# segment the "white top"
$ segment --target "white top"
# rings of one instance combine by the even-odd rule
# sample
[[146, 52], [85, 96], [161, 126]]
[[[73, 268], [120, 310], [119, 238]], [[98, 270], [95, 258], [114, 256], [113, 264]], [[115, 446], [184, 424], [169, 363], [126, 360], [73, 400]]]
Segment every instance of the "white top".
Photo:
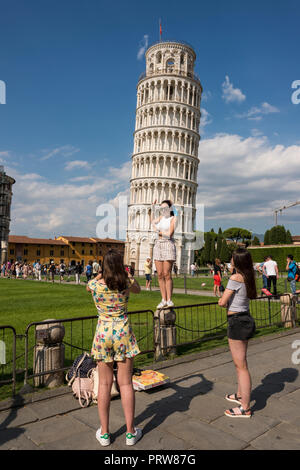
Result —
[[[159, 232], [160, 231], [164, 231], [164, 232], [169, 230], [170, 229], [170, 225], [171, 221], [172, 220], [174, 216], [167, 217], [163, 216], [160, 221], [156, 224], [155, 225]], [[162, 236], [166, 237], [168, 236], [164, 235]]]
[[249, 312], [249, 300], [247, 296], [247, 292], [245, 283], [229, 279], [226, 288], [230, 290], [234, 291], [228, 302], [228, 310], [235, 312]]
[[264, 267], [268, 276], [276, 276], [276, 271], [275, 266], [276, 268], [277, 264], [275, 261], [271, 260], [268, 261], [264, 263]]

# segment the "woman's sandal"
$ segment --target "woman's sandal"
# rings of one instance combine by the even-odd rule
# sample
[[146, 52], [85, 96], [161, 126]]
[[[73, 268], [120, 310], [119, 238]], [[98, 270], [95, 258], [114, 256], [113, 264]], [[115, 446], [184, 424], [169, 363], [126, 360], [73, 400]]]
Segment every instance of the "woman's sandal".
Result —
[[[238, 398], [237, 393], [233, 394], [227, 394], [225, 397], [228, 401], [236, 403], [240, 405], [241, 405], [241, 398], [243, 397], [239, 397]], [[234, 398], [229, 398], [232, 397]]]
[[[224, 412], [226, 416], [230, 417], [245, 418], [251, 418], [252, 414], [250, 408], [246, 410], [241, 406], [237, 408], [239, 409], [241, 413], [235, 413], [233, 409], [226, 410], [225, 412]], [[250, 410], [250, 414], [249, 412]]]

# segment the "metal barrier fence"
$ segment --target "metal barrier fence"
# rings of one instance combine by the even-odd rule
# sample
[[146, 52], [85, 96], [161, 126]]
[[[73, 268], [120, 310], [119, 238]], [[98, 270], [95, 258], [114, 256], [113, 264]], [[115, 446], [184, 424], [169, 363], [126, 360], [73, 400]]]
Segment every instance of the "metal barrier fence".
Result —
[[[12, 394], [15, 395], [16, 383], [16, 333], [15, 328], [9, 325], [0, 326], [0, 370], [1, 372], [0, 377], [4, 377], [4, 379], [0, 380], [0, 386], [12, 383]], [[12, 334], [12, 339], [7, 335], [8, 331]]]
[[[176, 343], [175, 347], [190, 345], [201, 342], [224, 337], [227, 333], [227, 310], [219, 306], [217, 302], [212, 302], [176, 307], [173, 308], [176, 314], [176, 319], [172, 326], [176, 328]], [[257, 330], [274, 326], [296, 327], [299, 323], [300, 317], [300, 304], [295, 304], [298, 309], [298, 315], [293, 304], [294, 300], [290, 299], [289, 304], [282, 304], [276, 296], [268, 297], [262, 296], [250, 301], [250, 309], [251, 314], [255, 320]], [[161, 350], [166, 350], [170, 349], [170, 344], [161, 345]]]
[[[17, 375], [24, 374], [24, 384], [27, 384], [30, 379], [67, 370], [72, 364], [76, 356], [85, 351], [90, 351], [95, 332], [98, 316], [93, 316], [33, 322], [28, 325], [23, 335], [17, 335], [15, 329], [8, 325], [0, 327], [0, 346], [4, 343], [6, 347], [6, 356], [5, 364], [0, 364], [1, 379], [0, 385], [12, 384], [12, 393], [15, 394], [17, 379]], [[159, 349], [164, 352], [169, 349], [201, 342], [224, 337], [227, 331], [227, 316], [226, 309], [219, 307], [218, 302], [213, 302], [174, 307], [175, 314], [173, 323], [169, 324], [163, 321], [152, 310], [130, 311], [128, 315], [142, 355], [147, 354], [155, 355], [155, 359], [159, 359], [156, 354]], [[278, 325], [293, 327], [299, 325], [300, 315], [300, 304], [296, 304], [296, 299], [286, 296], [287, 300], [285, 304], [279, 301], [275, 296], [270, 297], [260, 297], [250, 302], [250, 312], [255, 320], [257, 329]], [[63, 325], [65, 332], [62, 342], [65, 348], [64, 367], [45, 370], [41, 373], [34, 370], [34, 356], [37, 343], [37, 326], [50, 324]], [[161, 332], [171, 327], [176, 336], [172, 336], [171, 345], [164, 342]], [[22, 353], [17, 356], [16, 340], [22, 340]], [[17, 359], [23, 361], [22, 367], [17, 367]]]

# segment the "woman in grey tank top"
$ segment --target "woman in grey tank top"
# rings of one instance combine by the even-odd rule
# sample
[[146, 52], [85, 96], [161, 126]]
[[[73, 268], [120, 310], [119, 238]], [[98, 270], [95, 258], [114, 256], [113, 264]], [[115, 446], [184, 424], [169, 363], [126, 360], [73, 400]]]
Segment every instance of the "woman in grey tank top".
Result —
[[236, 368], [238, 384], [237, 393], [228, 394], [225, 398], [229, 401], [241, 405], [225, 411], [225, 415], [229, 417], [234, 417], [249, 418], [252, 414], [250, 409], [251, 379], [247, 363], [247, 352], [248, 340], [255, 334], [255, 323], [249, 312], [249, 300], [257, 297], [256, 291], [255, 276], [251, 255], [246, 249], [240, 248], [233, 252], [231, 263], [232, 267], [236, 269], [236, 274], [232, 275], [229, 280], [227, 286], [223, 295], [219, 301], [221, 307], [227, 308], [228, 324], [228, 340], [234, 364]]

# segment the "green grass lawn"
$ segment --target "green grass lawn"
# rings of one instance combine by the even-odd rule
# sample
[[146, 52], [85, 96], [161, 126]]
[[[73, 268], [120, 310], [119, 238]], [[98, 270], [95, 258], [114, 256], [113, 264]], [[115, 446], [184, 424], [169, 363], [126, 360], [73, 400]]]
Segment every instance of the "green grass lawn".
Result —
[[[186, 278], [186, 288], [189, 290], [194, 290], [213, 291], [214, 284], [213, 277], [206, 275], [191, 277], [189, 274]], [[179, 288], [184, 289], [184, 276], [179, 274], [176, 278], [173, 274], [173, 288]], [[285, 282], [286, 276], [284, 277], [280, 277], [277, 281], [277, 288], [278, 292], [285, 292]], [[71, 275], [69, 279], [66, 275], [62, 284], [67, 284], [75, 282], [75, 276]], [[141, 286], [145, 286], [146, 284], [145, 275], [136, 276]], [[260, 277], [256, 279], [256, 282], [258, 293], [260, 293], [262, 286], [262, 278]], [[158, 287], [158, 281], [157, 276], [152, 276], [152, 286]], [[229, 277], [223, 277], [222, 281], [225, 288]], [[82, 284], [86, 284], [86, 276], [81, 276], [81, 280]], [[57, 282], [60, 278], [56, 274], [55, 279]], [[287, 290], [290, 291], [289, 283], [287, 283]], [[52, 284], [49, 280], [47, 284]]]
[[[91, 294], [87, 292], [84, 285], [78, 285], [40, 282], [28, 280], [16, 280], [0, 279], [0, 325], [10, 325], [14, 327], [18, 335], [24, 334], [28, 323], [51, 319], [63, 319], [93, 316], [97, 314]], [[180, 355], [226, 344], [226, 310], [219, 307], [216, 303], [217, 299], [195, 295], [173, 294], [173, 300], [176, 306], [187, 306], [176, 310], [177, 344], [188, 342], [202, 338], [201, 343], [179, 346], [176, 353]], [[65, 323], [65, 366], [70, 365], [76, 356], [82, 352], [80, 348], [89, 351], [91, 347], [97, 321], [97, 318]], [[153, 349], [153, 325], [151, 312], [130, 314], [130, 319], [141, 350], [146, 351]], [[264, 327], [271, 318], [271, 323], [280, 322], [280, 305], [275, 302], [252, 301], [251, 310], [258, 327]], [[151, 292], [143, 291], [139, 295], [131, 294], [128, 311], [156, 310], [156, 306], [161, 300], [160, 293], [156, 291]], [[0, 339], [6, 343], [7, 359], [8, 364], [0, 368], [0, 380], [7, 378], [11, 372], [12, 346], [12, 335], [8, 330], [0, 331]], [[17, 368], [24, 369], [24, 354], [25, 340], [22, 336], [17, 341]], [[31, 327], [28, 334], [29, 346], [29, 356], [28, 363], [32, 373], [33, 355], [33, 348], [35, 344], [35, 328]], [[148, 353], [137, 356], [135, 363], [138, 367], [153, 361], [153, 353]], [[11, 385], [0, 386], [0, 398], [7, 398], [11, 392]], [[278, 326], [259, 329], [257, 335], [278, 331]], [[18, 382], [17, 391], [22, 386], [23, 374], [18, 374]], [[187, 305], [206, 304], [207, 305], [192, 308]], [[211, 338], [217, 334], [221, 335], [220, 339]], [[195, 283], [199, 279], [190, 279]]]

